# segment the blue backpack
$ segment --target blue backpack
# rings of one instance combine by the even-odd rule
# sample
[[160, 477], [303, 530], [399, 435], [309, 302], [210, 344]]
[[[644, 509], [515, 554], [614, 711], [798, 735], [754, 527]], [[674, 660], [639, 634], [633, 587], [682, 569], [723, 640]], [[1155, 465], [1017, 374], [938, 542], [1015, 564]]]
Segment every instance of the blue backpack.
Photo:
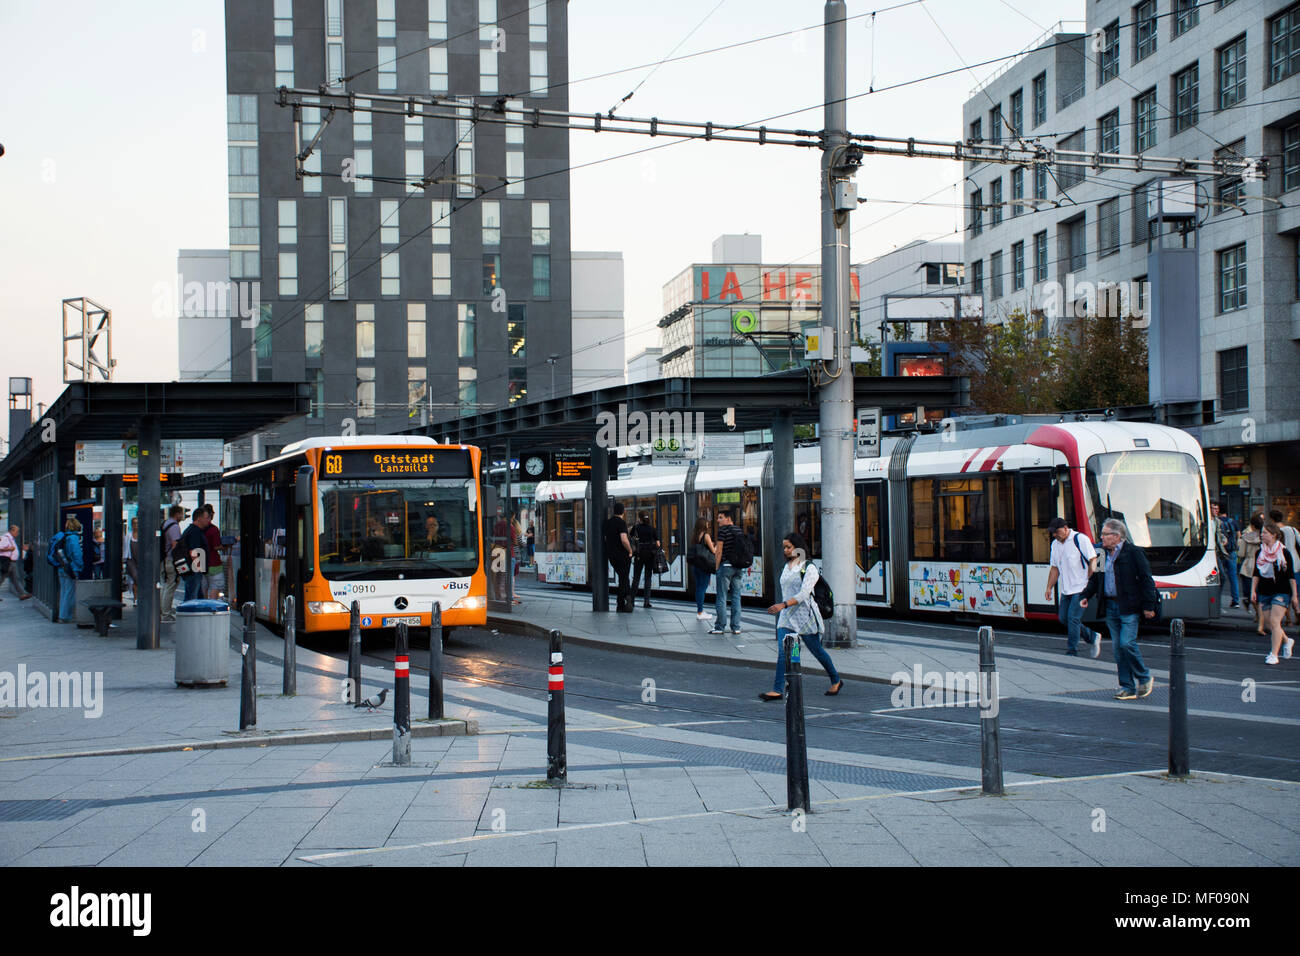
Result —
[[66, 552], [64, 544], [66, 537], [66, 532], [59, 532], [51, 538], [47, 552], [47, 563], [56, 568], [71, 570], [71, 562]]

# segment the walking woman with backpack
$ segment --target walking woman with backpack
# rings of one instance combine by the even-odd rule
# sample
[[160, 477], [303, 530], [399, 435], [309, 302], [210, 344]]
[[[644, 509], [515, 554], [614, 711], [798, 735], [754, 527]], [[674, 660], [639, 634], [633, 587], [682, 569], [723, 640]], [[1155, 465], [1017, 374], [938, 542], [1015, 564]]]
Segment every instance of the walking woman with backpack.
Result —
[[783, 601], [768, 608], [768, 613], [777, 616], [777, 666], [772, 691], [758, 695], [760, 700], [773, 701], [782, 699], [785, 685], [785, 661], [784, 640], [787, 635], [796, 635], [812, 652], [829, 676], [832, 686], [824, 693], [828, 696], [838, 695], [843, 684], [829, 655], [821, 644], [820, 633], [823, 628], [823, 618], [812, 595], [820, 577], [817, 567], [808, 561], [806, 541], [798, 532], [789, 532], [781, 544], [787, 562], [779, 577]]
[[1280, 657], [1291, 658], [1295, 640], [1286, 636], [1282, 622], [1287, 609], [1300, 610], [1295, 572], [1292, 562], [1284, 546], [1281, 530], [1278, 525], [1270, 521], [1261, 529], [1261, 544], [1252, 569], [1251, 600], [1259, 606], [1262, 621], [1270, 628], [1271, 646], [1264, 663], [1276, 665]]
[[691, 537], [690, 561], [695, 583], [695, 599], [697, 607], [697, 619], [706, 620], [711, 616], [704, 609], [704, 602], [709, 583], [717, 566], [716, 546], [709, 532], [708, 522], [703, 518], [699, 518], [695, 524]]

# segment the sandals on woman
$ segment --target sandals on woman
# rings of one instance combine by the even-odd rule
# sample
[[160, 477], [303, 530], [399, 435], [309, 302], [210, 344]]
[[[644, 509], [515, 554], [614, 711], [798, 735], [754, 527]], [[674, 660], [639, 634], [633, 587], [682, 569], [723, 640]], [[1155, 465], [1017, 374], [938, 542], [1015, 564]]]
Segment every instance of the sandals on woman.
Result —
[[758, 695], [758, 699], [767, 702], [780, 700], [784, 697], [781, 693], [773, 692], [766, 692]]

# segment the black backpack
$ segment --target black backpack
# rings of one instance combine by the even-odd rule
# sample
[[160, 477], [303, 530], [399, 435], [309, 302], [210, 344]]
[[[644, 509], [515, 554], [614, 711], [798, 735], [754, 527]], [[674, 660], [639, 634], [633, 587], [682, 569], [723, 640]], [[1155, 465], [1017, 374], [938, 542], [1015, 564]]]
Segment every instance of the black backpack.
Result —
[[174, 519], [168, 518], [162, 526], [159, 537], [160, 557], [160, 561], [165, 564], [168, 559], [167, 536], [167, 532], [170, 526], [180, 524]]
[[[823, 620], [830, 620], [833, 616], [833, 593], [824, 576], [819, 570], [819, 574], [812, 593], [813, 599]], [[801, 579], [806, 572], [810, 562], [805, 564], [804, 569], [800, 571]]]
[[739, 569], [746, 569], [752, 566], [754, 555], [753, 543], [748, 534], [738, 528], [735, 534], [730, 536], [732, 547], [732, 554], [728, 561], [735, 567]]

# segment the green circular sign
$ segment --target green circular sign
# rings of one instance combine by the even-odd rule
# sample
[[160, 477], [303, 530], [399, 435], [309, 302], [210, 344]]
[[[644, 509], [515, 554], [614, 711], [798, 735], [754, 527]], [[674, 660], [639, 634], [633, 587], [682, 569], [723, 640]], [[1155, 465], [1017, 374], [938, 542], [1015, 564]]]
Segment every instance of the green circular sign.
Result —
[[746, 309], [738, 311], [733, 314], [733, 327], [738, 333], [745, 334], [755, 331], [758, 326], [758, 320], [756, 314], [751, 310]]

